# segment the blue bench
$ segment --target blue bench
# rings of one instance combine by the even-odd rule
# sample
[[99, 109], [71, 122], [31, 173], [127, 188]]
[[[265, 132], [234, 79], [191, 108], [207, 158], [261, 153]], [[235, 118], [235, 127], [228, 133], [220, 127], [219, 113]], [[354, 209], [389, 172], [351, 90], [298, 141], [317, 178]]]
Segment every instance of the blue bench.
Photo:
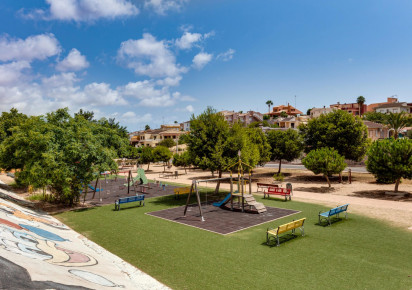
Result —
[[319, 223], [320, 225], [322, 220], [326, 220], [328, 223], [328, 225], [331, 225], [331, 217], [335, 215], [339, 218], [339, 214], [343, 212], [345, 213], [345, 219], [347, 219], [347, 211], [349, 204], [344, 204], [346, 205], [339, 206], [330, 210], [326, 212], [319, 212], [318, 218], [319, 216]]
[[115, 210], [120, 210], [120, 204], [130, 203], [131, 202], [135, 202], [139, 201], [141, 206], [143, 201], [143, 207], [145, 204], [144, 200], [145, 196], [146, 195], [137, 195], [129, 197], [121, 198], [115, 201]]

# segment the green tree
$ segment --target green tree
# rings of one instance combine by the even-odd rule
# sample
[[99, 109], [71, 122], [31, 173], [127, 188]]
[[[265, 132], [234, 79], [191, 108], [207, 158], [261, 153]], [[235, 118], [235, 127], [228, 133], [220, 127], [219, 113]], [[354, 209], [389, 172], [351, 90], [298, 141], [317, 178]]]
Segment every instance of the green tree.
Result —
[[145, 126], [145, 130], [144, 128], [145, 131], [150, 130], [150, 127], [147, 123]]
[[1, 116], [0, 117], [0, 143], [6, 138], [12, 135], [12, 133], [11, 129], [16, 126], [18, 126], [22, 123], [27, 120], [28, 117], [25, 114], [19, 113], [17, 109], [13, 108], [8, 112], [2, 112]]
[[92, 111], [83, 111], [83, 109], [80, 109], [78, 113], [75, 113], [75, 117], [78, 116], [83, 116], [86, 120], [91, 121], [95, 120], [94, 119], [94, 112]]
[[367, 165], [367, 170], [373, 174], [379, 183], [391, 183], [395, 182], [395, 192], [398, 192], [398, 188], [402, 178], [407, 179], [412, 179], [412, 140], [408, 139], [400, 139], [396, 140], [392, 138], [390, 139], [375, 141], [370, 148], [367, 155], [368, 156]]
[[306, 115], [310, 115], [312, 110], [312, 108], [311, 108], [307, 110]]
[[359, 117], [355, 117], [347, 112], [340, 110], [336, 110], [328, 114], [323, 114], [316, 118], [309, 120], [308, 124], [304, 124], [299, 126], [301, 132], [304, 139], [305, 147], [305, 152], [325, 147], [335, 148], [339, 154], [350, 160], [358, 161], [362, 160], [365, 155], [370, 142], [367, 136], [367, 128]]
[[187, 144], [188, 140], [188, 136], [190, 135], [187, 134], [184, 134], [180, 135], [180, 136], [178, 140], [178, 144], [180, 145], [183, 144]]
[[184, 167], [185, 171], [186, 174], [187, 172], [187, 166], [188, 168], [191, 164], [191, 160], [188, 151], [186, 151], [178, 155], [177, 153], [173, 155], [173, 162], [172, 164], [176, 167]]
[[210, 170], [211, 172], [218, 171], [220, 177], [221, 177], [223, 170], [229, 165], [226, 156], [224, 155], [226, 142], [229, 135], [229, 125], [225, 120], [223, 115], [218, 113], [213, 108], [208, 107], [205, 111], [196, 117], [192, 114], [191, 123], [191, 130], [188, 136], [188, 151], [193, 161], [194, 159], [194, 164], [204, 170]]
[[258, 165], [262, 166], [269, 161], [270, 161], [271, 154], [270, 149], [271, 151], [271, 147], [268, 141], [266, 134], [259, 128], [246, 128], [246, 133], [250, 141], [257, 149], [259, 153], [259, 159], [257, 163], [253, 163], [252, 165], [254, 166]]
[[406, 112], [402, 112], [400, 113], [390, 113], [387, 117], [386, 122], [389, 127], [394, 130], [394, 138], [397, 139], [399, 135], [399, 132], [404, 128], [410, 125], [411, 125], [411, 119], [408, 114], [404, 113]]
[[387, 115], [383, 113], [372, 111], [374, 112], [367, 112], [363, 115], [363, 119], [366, 120], [373, 122], [384, 124], [386, 123]]
[[357, 99], [357, 103], [359, 107], [359, 116], [362, 116], [362, 108], [365, 102], [365, 98], [363, 96], [359, 96]]
[[271, 160], [278, 160], [279, 164], [278, 175], [281, 171], [282, 160], [291, 161], [297, 158], [299, 158], [304, 148], [303, 143], [303, 139], [301, 135], [296, 131], [292, 129], [289, 129], [285, 131], [277, 130], [270, 130], [267, 134], [268, 141], [271, 148]]
[[167, 147], [163, 146], [158, 146], [153, 149], [153, 159], [157, 162], [161, 161], [164, 165], [164, 169], [165, 171], [166, 162], [167, 164], [172, 157], [172, 153]]
[[345, 169], [347, 165], [344, 160], [344, 157], [339, 154], [337, 150], [332, 148], [324, 147], [319, 149], [313, 150], [307, 154], [307, 155], [302, 161], [303, 165], [309, 170], [317, 174], [322, 174], [326, 179], [328, 183], [329, 187], [331, 187], [331, 184], [329, 178], [332, 174], [336, 174], [340, 173]]
[[263, 115], [263, 120], [266, 121], [270, 119], [270, 115]]
[[150, 164], [152, 162], [154, 162], [153, 149], [152, 147], [148, 146], [145, 147], [144, 146], [140, 155], [140, 160], [139, 158], [140, 163], [144, 164], [148, 164], [147, 170], [149, 170]]
[[270, 108], [273, 104], [274, 103], [270, 100], [269, 100], [265, 102], [267, 103], [266, 104], [268, 107], [268, 112], [270, 115]]
[[[8, 170], [17, 168], [16, 182], [27, 186], [31, 185], [36, 188], [43, 188], [48, 187], [55, 196], [57, 201], [70, 204], [78, 201], [82, 188], [95, 178], [95, 173], [107, 170], [117, 170], [117, 165], [113, 159], [117, 157], [115, 148], [121, 148], [128, 140], [111, 140], [111, 146], [107, 147], [104, 141], [108, 138], [105, 134], [114, 133], [106, 128], [100, 130], [102, 125], [91, 122], [80, 116], [70, 117], [67, 107], [48, 114], [44, 117], [31, 117], [17, 127], [13, 128], [12, 135], [5, 139], [0, 146], [0, 166]], [[118, 141], [122, 144], [114, 144]]]
[[173, 139], [169, 138], [165, 138], [167, 139], [164, 139], [158, 143], [158, 146], [163, 146], [169, 148], [176, 146], [176, 142]]

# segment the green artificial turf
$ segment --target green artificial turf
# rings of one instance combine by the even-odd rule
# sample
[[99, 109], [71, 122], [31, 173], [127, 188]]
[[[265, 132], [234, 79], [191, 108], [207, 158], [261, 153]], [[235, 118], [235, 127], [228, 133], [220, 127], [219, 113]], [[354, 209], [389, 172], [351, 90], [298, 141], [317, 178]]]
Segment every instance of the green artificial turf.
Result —
[[[327, 288], [350, 289], [412, 289], [412, 234], [406, 231], [388, 226], [378, 221], [349, 213], [348, 220], [339, 221], [328, 227], [316, 226], [318, 211], [328, 209], [319, 205], [307, 204], [293, 201], [265, 200], [256, 196], [257, 200], [269, 206], [299, 210], [301, 213], [225, 236], [146, 215], [145, 213], [164, 209], [185, 204], [185, 199], [176, 202], [171, 196], [148, 199], [145, 207], [137, 207], [134, 203], [118, 212], [114, 211], [113, 205], [59, 214], [57, 217], [98, 244], [172, 288], [177, 289], [306, 289], [323, 289]], [[306, 234], [282, 243], [279, 247], [267, 247], [265, 233], [267, 227], [282, 224], [301, 217], [306, 217], [305, 230]]]

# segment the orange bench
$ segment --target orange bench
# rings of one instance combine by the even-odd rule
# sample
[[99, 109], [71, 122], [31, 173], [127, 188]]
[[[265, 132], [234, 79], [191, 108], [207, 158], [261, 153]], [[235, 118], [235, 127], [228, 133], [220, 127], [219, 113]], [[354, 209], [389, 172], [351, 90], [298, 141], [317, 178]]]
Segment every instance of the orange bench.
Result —
[[291, 189], [289, 188], [270, 187], [268, 187], [264, 192], [264, 197], [265, 199], [267, 194], [268, 199], [270, 195], [278, 195], [283, 196], [285, 197], [285, 201], [287, 201], [288, 197], [290, 201], [291, 199]]

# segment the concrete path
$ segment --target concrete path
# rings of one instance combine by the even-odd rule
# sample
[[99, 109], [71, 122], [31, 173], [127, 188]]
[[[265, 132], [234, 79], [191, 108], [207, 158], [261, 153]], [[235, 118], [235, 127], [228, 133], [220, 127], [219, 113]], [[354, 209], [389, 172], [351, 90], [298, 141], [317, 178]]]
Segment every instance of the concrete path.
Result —
[[[13, 202], [0, 197], [0, 289], [103, 289], [114, 288], [137, 289], [170, 289], [154, 279], [91, 241], [80, 235], [49, 215], [20, 206]], [[7, 193], [4, 189], [0, 189], [3, 195]]]

